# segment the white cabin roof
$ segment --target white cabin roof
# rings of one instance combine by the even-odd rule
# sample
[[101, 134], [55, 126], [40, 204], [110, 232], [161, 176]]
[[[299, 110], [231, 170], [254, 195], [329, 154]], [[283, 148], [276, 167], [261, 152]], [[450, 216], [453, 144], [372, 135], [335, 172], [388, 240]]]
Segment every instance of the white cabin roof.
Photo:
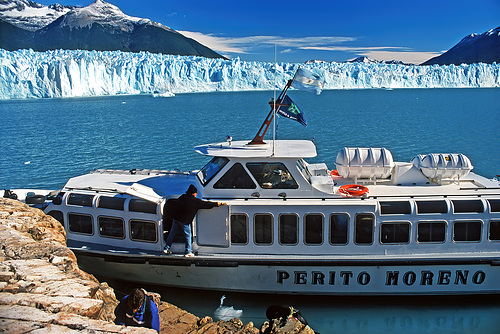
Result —
[[208, 156], [212, 156], [234, 158], [263, 158], [267, 157], [284, 158], [311, 158], [317, 156], [316, 147], [312, 141], [304, 140], [270, 140], [264, 144], [254, 144], [250, 145], [248, 141], [241, 141], [225, 142], [201, 145], [194, 148], [196, 152]]

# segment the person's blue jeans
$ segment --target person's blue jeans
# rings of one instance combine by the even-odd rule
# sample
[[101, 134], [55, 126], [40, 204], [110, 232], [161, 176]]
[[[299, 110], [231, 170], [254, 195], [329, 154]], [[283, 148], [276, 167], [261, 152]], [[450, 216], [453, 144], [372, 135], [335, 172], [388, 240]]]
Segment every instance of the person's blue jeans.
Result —
[[192, 252], [191, 245], [192, 241], [191, 230], [191, 225], [186, 225], [174, 219], [172, 221], [172, 226], [166, 241], [166, 245], [165, 249], [169, 250], [173, 242], [175, 235], [181, 231], [182, 231], [183, 235], [184, 235], [185, 247], [185, 254], [191, 253]]

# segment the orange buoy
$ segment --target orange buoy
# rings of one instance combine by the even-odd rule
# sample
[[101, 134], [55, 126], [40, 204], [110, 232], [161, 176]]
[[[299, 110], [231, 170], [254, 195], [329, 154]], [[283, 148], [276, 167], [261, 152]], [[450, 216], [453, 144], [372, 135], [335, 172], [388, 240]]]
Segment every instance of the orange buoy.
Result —
[[368, 194], [369, 190], [367, 187], [361, 185], [353, 184], [347, 184], [349, 185], [344, 185], [339, 188], [339, 192], [341, 196], [346, 197], [361, 197], [365, 195], [366, 194]]
[[343, 178], [339, 173], [337, 169], [333, 170], [330, 173], [330, 174], [333, 180], [334, 179], [338, 179]]

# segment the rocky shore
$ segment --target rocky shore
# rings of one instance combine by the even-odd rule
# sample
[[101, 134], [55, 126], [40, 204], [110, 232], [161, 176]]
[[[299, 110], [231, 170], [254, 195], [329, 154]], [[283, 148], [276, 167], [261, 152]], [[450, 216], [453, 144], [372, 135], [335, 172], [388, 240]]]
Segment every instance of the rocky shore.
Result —
[[[93, 276], [79, 269], [75, 255], [66, 246], [66, 237], [64, 229], [58, 221], [40, 211], [15, 200], [0, 198], [0, 332], [15, 333], [157, 333], [153, 330], [134, 327], [119, 326], [114, 324], [114, 309], [118, 303], [113, 289], [105, 283], [101, 283]], [[265, 323], [260, 329], [255, 327], [252, 322], [244, 324], [238, 319], [214, 322], [210, 317], [199, 318], [167, 302], [161, 302], [159, 307], [160, 319], [160, 333], [179, 334], [189, 333], [204, 334], [228, 333], [251, 334], [291, 333], [312, 334], [313, 330], [293, 317], [282, 322], [278, 319]]]

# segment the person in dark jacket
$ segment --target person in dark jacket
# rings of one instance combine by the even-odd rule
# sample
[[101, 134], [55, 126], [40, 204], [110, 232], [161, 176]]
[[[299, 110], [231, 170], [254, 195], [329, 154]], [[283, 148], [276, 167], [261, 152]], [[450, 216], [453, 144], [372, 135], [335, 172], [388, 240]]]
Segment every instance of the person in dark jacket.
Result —
[[159, 332], [160, 323], [159, 320], [159, 312], [157, 307], [152, 298], [146, 295], [143, 289], [135, 288], [129, 294], [122, 299], [115, 309], [115, 324], [129, 326], [142, 327], [154, 329]]
[[185, 257], [193, 257], [194, 255], [191, 248], [192, 239], [191, 230], [191, 224], [196, 214], [199, 209], [209, 209], [226, 204], [221, 202], [215, 202], [202, 200], [196, 197], [197, 195], [197, 188], [191, 184], [185, 193], [178, 198], [170, 208], [170, 215], [172, 219], [172, 226], [168, 235], [164, 249], [164, 253], [168, 255], [172, 254], [170, 249], [176, 234], [181, 231], [183, 232], [185, 243]]

